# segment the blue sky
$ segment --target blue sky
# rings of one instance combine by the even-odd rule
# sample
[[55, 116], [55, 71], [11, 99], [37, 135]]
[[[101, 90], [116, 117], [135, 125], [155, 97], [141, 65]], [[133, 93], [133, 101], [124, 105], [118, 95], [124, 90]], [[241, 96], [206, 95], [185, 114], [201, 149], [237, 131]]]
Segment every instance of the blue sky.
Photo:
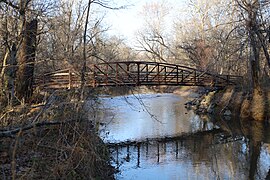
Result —
[[143, 25], [143, 19], [139, 12], [142, 11], [143, 5], [152, 1], [153, 2], [166, 2], [171, 7], [171, 11], [170, 13], [172, 17], [170, 22], [174, 21], [173, 16], [174, 13], [179, 14], [184, 5], [185, 3], [186, 5], [187, 0], [119, 0], [115, 1], [117, 5], [129, 5], [126, 9], [118, 10], [109, 10], [107, 14], [105, 19], [105, 23], [110, 27], [110, 29], [108, 33], [111, 35], [115, 35], [120, 37], [126, 39], [126, 42], [130, 43], [130, 41], [135, 41], [134, 39], [134, 35]]

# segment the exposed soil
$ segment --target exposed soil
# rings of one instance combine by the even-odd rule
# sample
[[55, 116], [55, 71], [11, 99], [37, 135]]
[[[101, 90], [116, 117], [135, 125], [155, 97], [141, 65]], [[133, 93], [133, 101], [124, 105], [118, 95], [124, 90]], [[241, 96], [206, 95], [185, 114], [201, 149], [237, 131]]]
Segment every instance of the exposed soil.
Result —
[[260, 121], [264, 121], [269, 122], [270, 110], [269, 104], [270, 100], [270, 91], [266, 90], [267, 89], [256, 90], [252, 93], [247, 93], [237, 89], [234, 87], [228, 87], [222, 90], [215, 90], [207, 92], [200, 97], [186, 104], [190, 109], [191, 107], [198, 113], [207, 113], [222, 116], [232, 116], [239, 117], [243, 119], [246, 119]]

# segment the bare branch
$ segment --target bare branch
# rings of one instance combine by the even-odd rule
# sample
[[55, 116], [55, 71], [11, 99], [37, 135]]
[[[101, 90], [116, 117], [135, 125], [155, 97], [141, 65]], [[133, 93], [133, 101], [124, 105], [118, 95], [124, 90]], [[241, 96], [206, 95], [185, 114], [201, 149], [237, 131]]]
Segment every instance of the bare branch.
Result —
[[0, 0], [0, 3], [4, 3], [13, 8], [19, 10], [20, 8], [18, 6], [7, 0]]
[[23, 127], [10, 130], [2, 131], [0, 131], [0, 137], [11, 137], [11, 138], [13, 137], [18, 133], [22, 131], [22, 132], [25, 131], [32, 129], [36, 127], [50, 126], [55, 125], [59, 125], [64, 124], [68, 122], [72, 122], [70, 121], [61, 122], [59, 121], [45, 121], [37, 123], [27, 125]]
[[127, 6], [113, 7], [107, 5], [99, 1], [96, 1], [94, 0], [90, 3], [96, 4], [107, 9], [116, 10], [124, 9], [128, 7]]

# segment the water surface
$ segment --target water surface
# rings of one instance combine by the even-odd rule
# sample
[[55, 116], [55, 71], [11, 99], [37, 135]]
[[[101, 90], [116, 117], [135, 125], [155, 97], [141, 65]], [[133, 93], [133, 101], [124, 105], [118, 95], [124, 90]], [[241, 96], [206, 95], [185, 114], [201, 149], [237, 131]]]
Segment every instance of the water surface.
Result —
[[217, 117], [200, 117], [191, 111], [187, 111], [183, 104], [189, 99], [173, 94], [139, 94], [132, 95], [109, 97], [99, 97], [99, 110], [97, 117], [101, 123], [99, 127], [100, 131], [100, 135], [106, 143], [114, 144], [111, 148], [113, 165], [121, 171], [116, 175], [116, 179], [264, 179], [270, 176], [269, 168], [270, 162], [269, 128], [260, 123], [230, 119], [224, 120]]

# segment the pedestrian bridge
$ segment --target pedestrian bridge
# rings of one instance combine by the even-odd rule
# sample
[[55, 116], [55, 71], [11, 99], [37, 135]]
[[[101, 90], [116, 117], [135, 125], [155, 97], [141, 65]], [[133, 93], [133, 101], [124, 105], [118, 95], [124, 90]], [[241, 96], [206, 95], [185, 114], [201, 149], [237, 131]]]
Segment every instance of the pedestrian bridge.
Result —
[[[140, 85], [153, 86], [165, 85], [172, 86], [200, 86], [223, 87], [230, 85], [238, 85], [242, 80], [242, 76], [224, 75], [214, 74], [206, 71], [175, 64], [153, 62], [131, 61], [124, 61], [122, 62], [110, 62], [94, 64], [87, 68], [85, 75], [85, 85], [89, 87], [114, 86], [142, 86]], [[64, 69], [42, 75], [44, 76], [36, 78], [36, 85], [42, 88], [50, 88], [54, 89], [65, 88], [79, 88], [81, 84], [81, 74], [70, 69]]]

